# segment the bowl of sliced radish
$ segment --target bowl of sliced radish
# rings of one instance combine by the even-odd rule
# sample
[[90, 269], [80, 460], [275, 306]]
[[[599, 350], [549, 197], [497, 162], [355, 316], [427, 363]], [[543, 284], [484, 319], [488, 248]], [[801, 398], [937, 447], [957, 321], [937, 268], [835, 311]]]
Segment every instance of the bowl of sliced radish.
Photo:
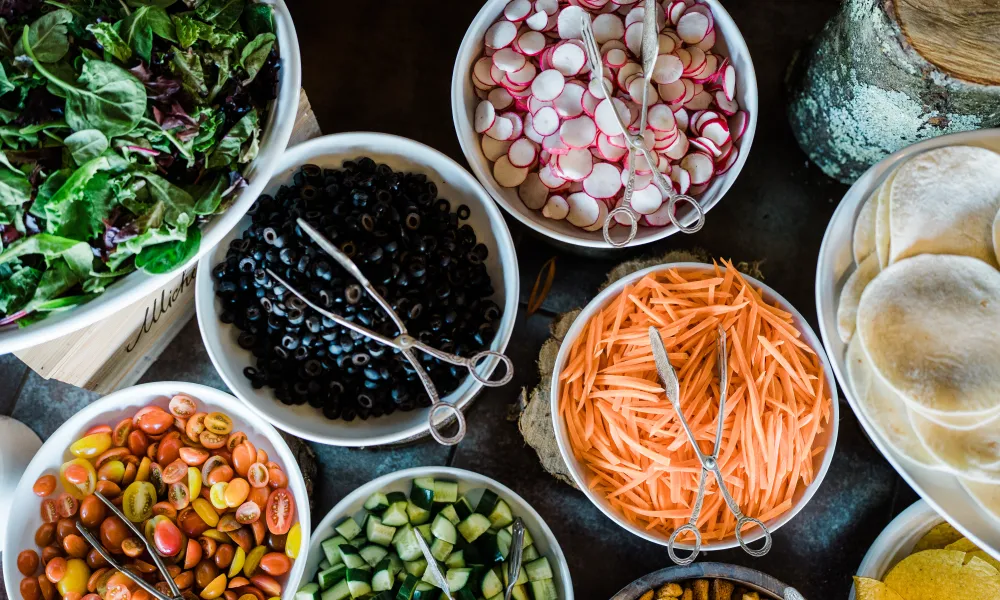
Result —
[[304, 572], [311, 578], [296, 594], [296, 600], [361, 597], [370, 594], [376, 598], [438, 599], [442, 595], [414, 536], [421, 535], [449, 585], [453, 597], [462, 600], [503, 597], [514, 519], [520, 517], [525, 525], [521, 571], [513, 590], [513, 598], [540, 600], [573, 600], [574, 594], [568, 565], [556, 538], [538, 513], [517, 494], [491, 478], [469, 471], [446, 467], [420, 467], [394, 472], [371, 481], [348, 495], [328, 513], [314, 532]]
[[[608, 213], [622, 204], [630, 168], [627, 145], [614, 112], [629, 124], [630, 135], [639, 134], [643, 81], [640, 47], [645, 9], [643, 0], [490, 0], [473, 21], [458, 52], [452, 80], [453, 116], [460, 143], [475, 175], [498, 203], [519, 221], [546, 237], [577, 247], [610, 248], [601, 230]], [[640, 155], [635, 162], [636, 178], [632, 206], [641, 216], [635, 245], [649, 243], [678, 232], [668, 213], [666, 197], [653, 182], [653, 167], [671, 178], [675, 192], [692, 195], [707, 212], [725, 195], [742, 169], [754, 138], [757, 109], [757, 85], [753, 64], [744, 39], [728, 12], [715, 0], [666, 0], [656, 3], [660, 48], [648, 95], [648, 127], [642, 137], [659, 162], [652, 166]], [[603, 60], [604, 83], [614, 97], [606, 98], [600, 81], [592, 78], [581, 36], [581, 20], [589, 15]], [[611, 237], [623, 237], [629, 223], [623, 221], [612, 228]]]

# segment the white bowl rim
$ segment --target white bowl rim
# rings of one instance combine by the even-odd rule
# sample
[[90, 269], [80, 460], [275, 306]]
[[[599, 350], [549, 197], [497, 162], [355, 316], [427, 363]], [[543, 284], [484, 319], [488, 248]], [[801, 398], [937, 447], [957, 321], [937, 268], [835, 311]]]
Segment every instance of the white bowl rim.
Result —
[[310, 547], [309, 555], [318, 550], [323, 540], [320, 538], [323, 531], [332, 530], [336, 522], [355, 513], [349, 512], [352, 505], [363, 503], [366, 498], [376, 491], [380, 491], [389, 485], [405, 479], [414, 479], [419, 477], [443, 475], [478, 486], [493, 488], [501, 497], [511, 497], [525, 507], [529, 516], [539, 524], [540, 533], [546, 540], [550, 547], [548, 554], [558, 567], [563, 595], [560, 600], [574, 600], [574, 594], [571, 574], [566, 558], [556, 537], [540, 514], [521, 496], [505, 485], [487, 476], [468, 470], [445, 466], [425, 466], [410, 468], [383, 475], [353, 490], [332, 508], [317, 526]]
[[244, 173], [248, 180], [248, 185], [233, 205], [201, 227], [203, 235], [197, 254], [182, 266], [166, 274], [154, 275], [136, 271], [118, 280], [104, 293], [87, 303], [62, 313], [54, 313], [38, 323], [19, 329], [0, 330], [0, 354], [11, 353], [45, 343], [87, 327], [112, 315], [153, 293], [195, 265], [201, 257], [209, 253], [214, 247], [240, 220], [259, 195], [271, 177], [274, 165], [287, 146], [295, 125], [301, 90], [301, 57], [299, 43], [290, 13], [284, 0], [265, 0], [273, 8], [280, 52], [281, 70], [279, 74], [278, 94], [272, 105], [259, 154]]
[[[300, 165], [315, 157], [339, 153], [329, 148], [357, 144], [374, 145], [381, 142], [390, 142], [399, 146], [406, 146], [446, 163], [480, 194], [480, 202], [489, 219], [501, 253], [500, 258], [504, 271], [511, 271], [504, 279], [507, 295], [500, 327], [493, 350], [505, 352], [513, 332], [519, 305], [520, 282], [514, 243], [502, 214], [476, 179], [455, 161], [443, 153], [418, 141], [394, 135], [375, 132], [349, 132], [320, 136], [289, 148], [276, 163], [273, 173], [274, 178], [287, 169]], [[333, 435], [317, 435], [288, 424], [278, 417], [282, 411], [280, 406], [268, 412], [241, 396], [235, 377], [243, 375], [229, 373], [218, 356], [221, 351], [216, 340], [209, 338], [205, 319], [217, 319], [211, 277], [203, 276], [196, 279], [196, 313], [202, 338], [214, 367], [226, 385], [241, 402], [264, 419], [268, 419], [282, 430], [309, 441], [343, 447], [367, 447], [393, 444], [428, 435], [430, 430], [425, 418], [420, 424], [389, 434], [359, 438], [346, 438]], [[455, 402], [459, 409], [465, 409], [485, 386], [474, 380], [472, 386]], [[201, 257], [197, 267], [201, 273], [211, 273], [216, 252], [211, 252]], [[498, 365], [494, 362], [487, 375]], [[272, 187], [269, 181], [264, 190]]]
[[[888, 572], [877, 572], [873, 570], [879, 567], [880, 560], [890, 553], [899, 552], [902, 548], [899, 543], [901, 533], [905, 533], [905, 529], [924, 523], [934, 522], [933, 526], [947, 521], [939, 514], [925, 501], [921, 499], [904, 510], [891, 521], [882, 531], [869, 548], [858, 567], [856, 575], [860, 577], [867, 577], [881, 580]], [[855, 586], [852, 584], [849, 594], [849, 600], [855, 600], [856, 596]], [[923, 530], [919, 532], [911, 531], [918, 539], [930, 530]]]
[[[912, 472], [920, 469], [909, 464], [908, 460], [896, 454], [875, 428], [864, 417], [855, 400], [845, 373], [841, 366], [844, 357], [833, 352], [833, 339], [839, 340], [835, 324], [823, 319], [828, 310], [827, 302], [833, 303], [832, 310], [836, 311], [836, 302], [839, 297], [836, 293], [829, 298], [824, 297], [824, 280], [826, 276], [828, 257], [834, 254], [832, 238], [834, 226], [851, 210], [859, 210], [864, 196], [862, 188], [872, 187], [881, 180], [881, 176], [909, 157], [930, 149], [951, 145], [973, 145], [985, 138], [1000, 140], [1000, 128], [992, 128], [950, 134], [922, 141], [897, 151], [871, 167], [854, 182], [844, 195], [830, 219], [821, 244], [817, 260], [816, 281], [814, 289], [819, 331], [825, 353], [829, 358], [837, 381], [844, 391], [844, 396], [871, 442], [897, 473], [936, 513], [951, 516], [951, 511], [945, 510], [940, 502], [925, 491], [924, 486], [918, 483]], [[970, 529], [958, 518], [952, 518], [948, 521], [967, 538], [996, 559], [1000, 561], [1000, 546], [994, 548]], [[856, 195], [861, 197], [850, 209], [844, 199]], [[935, 476], [956, 477], [949, 474], [938, 471]], [[970, 498], [969, 504], [982, 511], [978, 504]], [[838, 282], [834, 282], [834, 293], [839, 290]]]
[[[68, 452], [68, 447], [59, 452], [58, 457], [53, 458], [45, 447], [51, 439], [80, 428], [82, 424], [92, 422], [106, 412], [120, 410], [143, 397], [162, 397], [180, 393], [189, 394], [201, 403], [218, 406], [235, 413], [243, 403], [227, 392], [201, 384], [176, 381], [162, 381], [142, 384], [121, 389], [94, 401], [76, 413], [59, 426], [46, 440], [28, 465], [15, 491], [15, 498], [29, 498], [38, 499], [30, 490], [34, 482], [29, 475], [41, 466], [57, 461]], [[285, 471], [289, 476], [289, 488], [295, 496], [296, 517], [302, 528], [302, 548], [310, 547], [312, 534], [309, 500], [304, 479], [297, 461], [280, 432], [268, 422], [254, 414], [239, 414], [238, 420], [248, 422], [263, 431], [269, 442], [275, 449]], [[12, 547], [17, 536], [10, 534], [4, 542], [2, 565], [4, 583], [10, 598], [20, 598], [20, 593], [15, 594], [13, 586], [22, 579], [16, 568], [16, 558], [21, 549]], [[295, 561], [284, 588], [286, 591], [298, 588], [305, 570], [306, 557], [301, 555]], [[43, 467], [51, 469], [51, 465]]]
[[[565, 424], [559, 415], [559, 393], [558, 378], [573, 339], [582, 331], [587, 321], [616, 294], [628, 284], [640, 279], [648, 274], [673, 269], [682, 270], [704, 270], [715, 269], [714, 265], [696, 262], [676, 262], [652, 266], [623, 277], [606, 288], [585, 306], [564, 337], [557, 356], [550, 387], [550, 407], [559, 451], [576, 485], [599, 510], [621, 527], [642, 538], [663, 546], [667, 545], [667, 536], [655, 535], [650, 531], [634, 526], [601, 502], [587, 484], [579, 464], [569, 447]], [[824, 451], [824, 456], [813, 482], [806, 487], [800, 500], [787, 511], [769, 522], [769, 531], [773, 534], [801, 511], [813, 497], [820, 487], [831, 466], [839, 433], [839, 409], [838, 392], [830, 362], [815, 332], [799, 311], [780, 294], [762, 282], [748, 275], [740, 273], [748, 283], [763, 290], [766, 297], [791, 314], [797, 323], [806, 343], [814, 350], [822, 362], [831, 396], [832, 408], [829, 427], [830, 440]], [[730, 549], [740, 546], [733, 536], [722, 540], [705, 541], [702, 546], [702, 552]], [[749, 544], [763, 537], [763, 533], [756, 527], [751, 534], [744, 536], [744, 540]], [[691, 549], [691, 544], [678, 542], [676, 546], [682, 549]]]
[[[481, 44], [480, 36], [473, 36], [473, 26], [483, 22], [490, 23], [498, 16], [502, 7], [510, 0], [488, 0], [468, 28], [458, 51], [453, 69], [451, 95], [453, 122], [462, 151], [474, 174], [489, 194], [507, 213], [532, 230], [546, 237], [574, 246], [603, 249], [619, 249], [605, 242], [602, 235], [580, 230], [572, 235], [561, 232], [545, 225], [545, 218], [531, 219], [514, 208], [500, 192], [490, 170], [486, 169], [467, 142], [468, 136], [463, 134], [472, 129], [465, 121], [464, 81], [469, 72], [462, 64], [463, 57], [474, 50], [470, 46]], [[734, 48], [746, 56], [746, 64], [739, 69], [746, 81], [746, 97], [752, 100], [752, 107], [741, 107], [748, 112], [750, 120], [740, 142], [740, 153], [735, 164], [723, 176], [723, 184], [708, 202], [701, 204], [706, 214], [720, 202], [736, 181], [747, 161], [756, 133], [759, 108], [759, 93], [756, 73], [751, 54], [742, 33], [730, 14], [718, 0], [697, 0], [701, 3], [709, 5], [716, 21], [730, 24], [735, 35], [726, 35], [725, 42], [730, 49]], [[680, 231], [674, 225], [657, 228], [640, 228], [637, 238], [625, 247], [629, 248], [662, 240]], [[657, 231], [648, 235], [641, 235], [644, 229]]]

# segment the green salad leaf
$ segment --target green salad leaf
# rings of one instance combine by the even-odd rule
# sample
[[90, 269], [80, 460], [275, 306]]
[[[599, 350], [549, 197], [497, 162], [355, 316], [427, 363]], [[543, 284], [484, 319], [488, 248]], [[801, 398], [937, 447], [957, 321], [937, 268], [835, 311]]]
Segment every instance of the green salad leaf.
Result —
[[0, 97], [7, 93], [16, 89], [18, 87], [8, 79], [5, 69], [1, 63], [0, 66]]
[[132, 50], [120, 35], [117, 28], [111, 23], [104, 21], [104, 22], [88, 25], [87, 30], [91, 32], [107, 53], [122, 62], [127, 62], [132, 56]]
[[199, 229], [192, 229], [186, 239], [156, 245], [148, 247], [136, 257], [135, 262], [136, 267], [150, 274], [161, 274], [168, 273], [182, 266], [192, 259], [197, 253], [200, 245], [201, 233]]
[[222, 195], [226, 191], [228, 184], [228, 177], [220, 175], [208, 181], [200, 184], [191, 189], [190, 193], [196, 200], [194, 210], [195, 214], [202, 215], [210, 215], [216, 212], [222, 201]]
[[238, 22], [246, 4], [245, 0], [204, 0], [196, 9], [197, 15], [203, 20], [225, 30], [229, 30]]
[[196, 98], [207, 96], [208, 92], [204, 72], [200, 55], [191, 49], [183, 51], [173, 46], [173, 56], [170, 66], [172, 72], [180, 77], [185, 88]]
[[[89, 240], [99, 235], [103, 230], [103, 222], [112, 211], [113, 191], [109, 185], [111, 176], [122, 170], [126, 164], [123, 159], [111, 156], [99, 156], [87, 162], [66, 177], [66, 170], [49, 178], [41, 188], [31, 209], [31, 213], [45, 220], [45, 231], [54, 235], [81, 240]], [[50, 196], [46, 196], [54, 185], [58, 185], [61, 180], [60, 186]], [[50, 184], [53, 179], [56, 183]]]
[[85, 242], [44, 233], [20, 239], [16, 241], [0, 254], [0, 264], [8, 263], [23, 256], [34, 255], [42, 255], [50, 266], [60, 258], [75, 273], [79, 275], [81, 279], [88, 276], [92, 269], [94, 256], [89, 245]]
[[4, 157], [3, 162], [0, 166], [0, 224], [16, 224], [18, 229], [23, 231], [23, 225], [21, 221], [23, 206], [31, 200], [32, 186], [26, 175], [12, 166]]
[[276, 36], [271, 33], [262, 33], [256, 37], [244, 47], [240, 57], [240, 63], [248, 73], [248, 81], [252, 81], [266, 62], [276, 42]]
[[63, 141], [77, 165], [82, 165], [100, 156], [106, 152], [110, 146], [109, 140], [100, 130], [94, 129], [88, 129], [75, 132], [63, 140]]
[[21, 309], [32, 298], [42, 276], [42, 271], [31, 267], [22, 267], [5, 280], [0, 281], [0, 313], [11, 314]]
[[147, 62], [151, 61], [153, 40], [154, 35], [175, 43], [177, 42], [175, 27], [170, 17], [162, 6], [144, 5], [134, 11], [118, 26], [121, 37], [130, 48], [140, 57]]
[[243, 18], [248, 36], [255, 37], [265, 33], [276, 33], [273, 15], [273, 8], [267, 4], [263, 3], [252, 3], [244, 9]]
[[[15, 50], [15, 55], [27, 50], [26, 46], [30, 46], [33, 51], [33, 60], [45, 63], [55, 63], [62, 59], [69, 51], [68, 26], [73, 20], [73, 13], [66, 9], [59, 9], [43, 15], [31, 24], [26, 30], [21, 40]], [[30, 43], [24, 44], [25, 38]]]
[[239, 161], [241, 147], [254, 136], [259, 129], [258, 116], [256, 110], [252, 110], [241, 118], [222, 139], [208, 159], [207, 166], [211, 168], [224, 167]]

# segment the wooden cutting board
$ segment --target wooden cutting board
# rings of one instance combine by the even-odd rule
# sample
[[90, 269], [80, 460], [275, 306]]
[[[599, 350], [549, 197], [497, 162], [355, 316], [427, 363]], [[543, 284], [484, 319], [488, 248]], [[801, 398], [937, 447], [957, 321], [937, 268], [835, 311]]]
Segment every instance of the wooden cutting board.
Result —
[[[134, 385], [195, 314], [195, 267], [191, 267], [151, 295], [117, 312], [114, 316], [47, 343], [20, 351], [14, 354], [43, 378], [57, 380], [103, 394]], [[289, 144], [294, 145], [322, 135], [306, 94], [303, 90], [300, 95], [297, 119]]]

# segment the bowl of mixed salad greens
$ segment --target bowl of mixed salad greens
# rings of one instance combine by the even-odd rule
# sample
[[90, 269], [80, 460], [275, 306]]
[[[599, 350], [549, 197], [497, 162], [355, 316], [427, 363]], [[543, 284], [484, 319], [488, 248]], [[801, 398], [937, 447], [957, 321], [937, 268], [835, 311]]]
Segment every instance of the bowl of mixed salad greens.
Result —
[[0, 354], [28, 347], [85, 327], [150, 294], [214, 246], [240, 219], [268, 182], [275, 160], [285, 150], [294, 125], [301, 83], [298, 42], [284, 0], [0, 0]]

